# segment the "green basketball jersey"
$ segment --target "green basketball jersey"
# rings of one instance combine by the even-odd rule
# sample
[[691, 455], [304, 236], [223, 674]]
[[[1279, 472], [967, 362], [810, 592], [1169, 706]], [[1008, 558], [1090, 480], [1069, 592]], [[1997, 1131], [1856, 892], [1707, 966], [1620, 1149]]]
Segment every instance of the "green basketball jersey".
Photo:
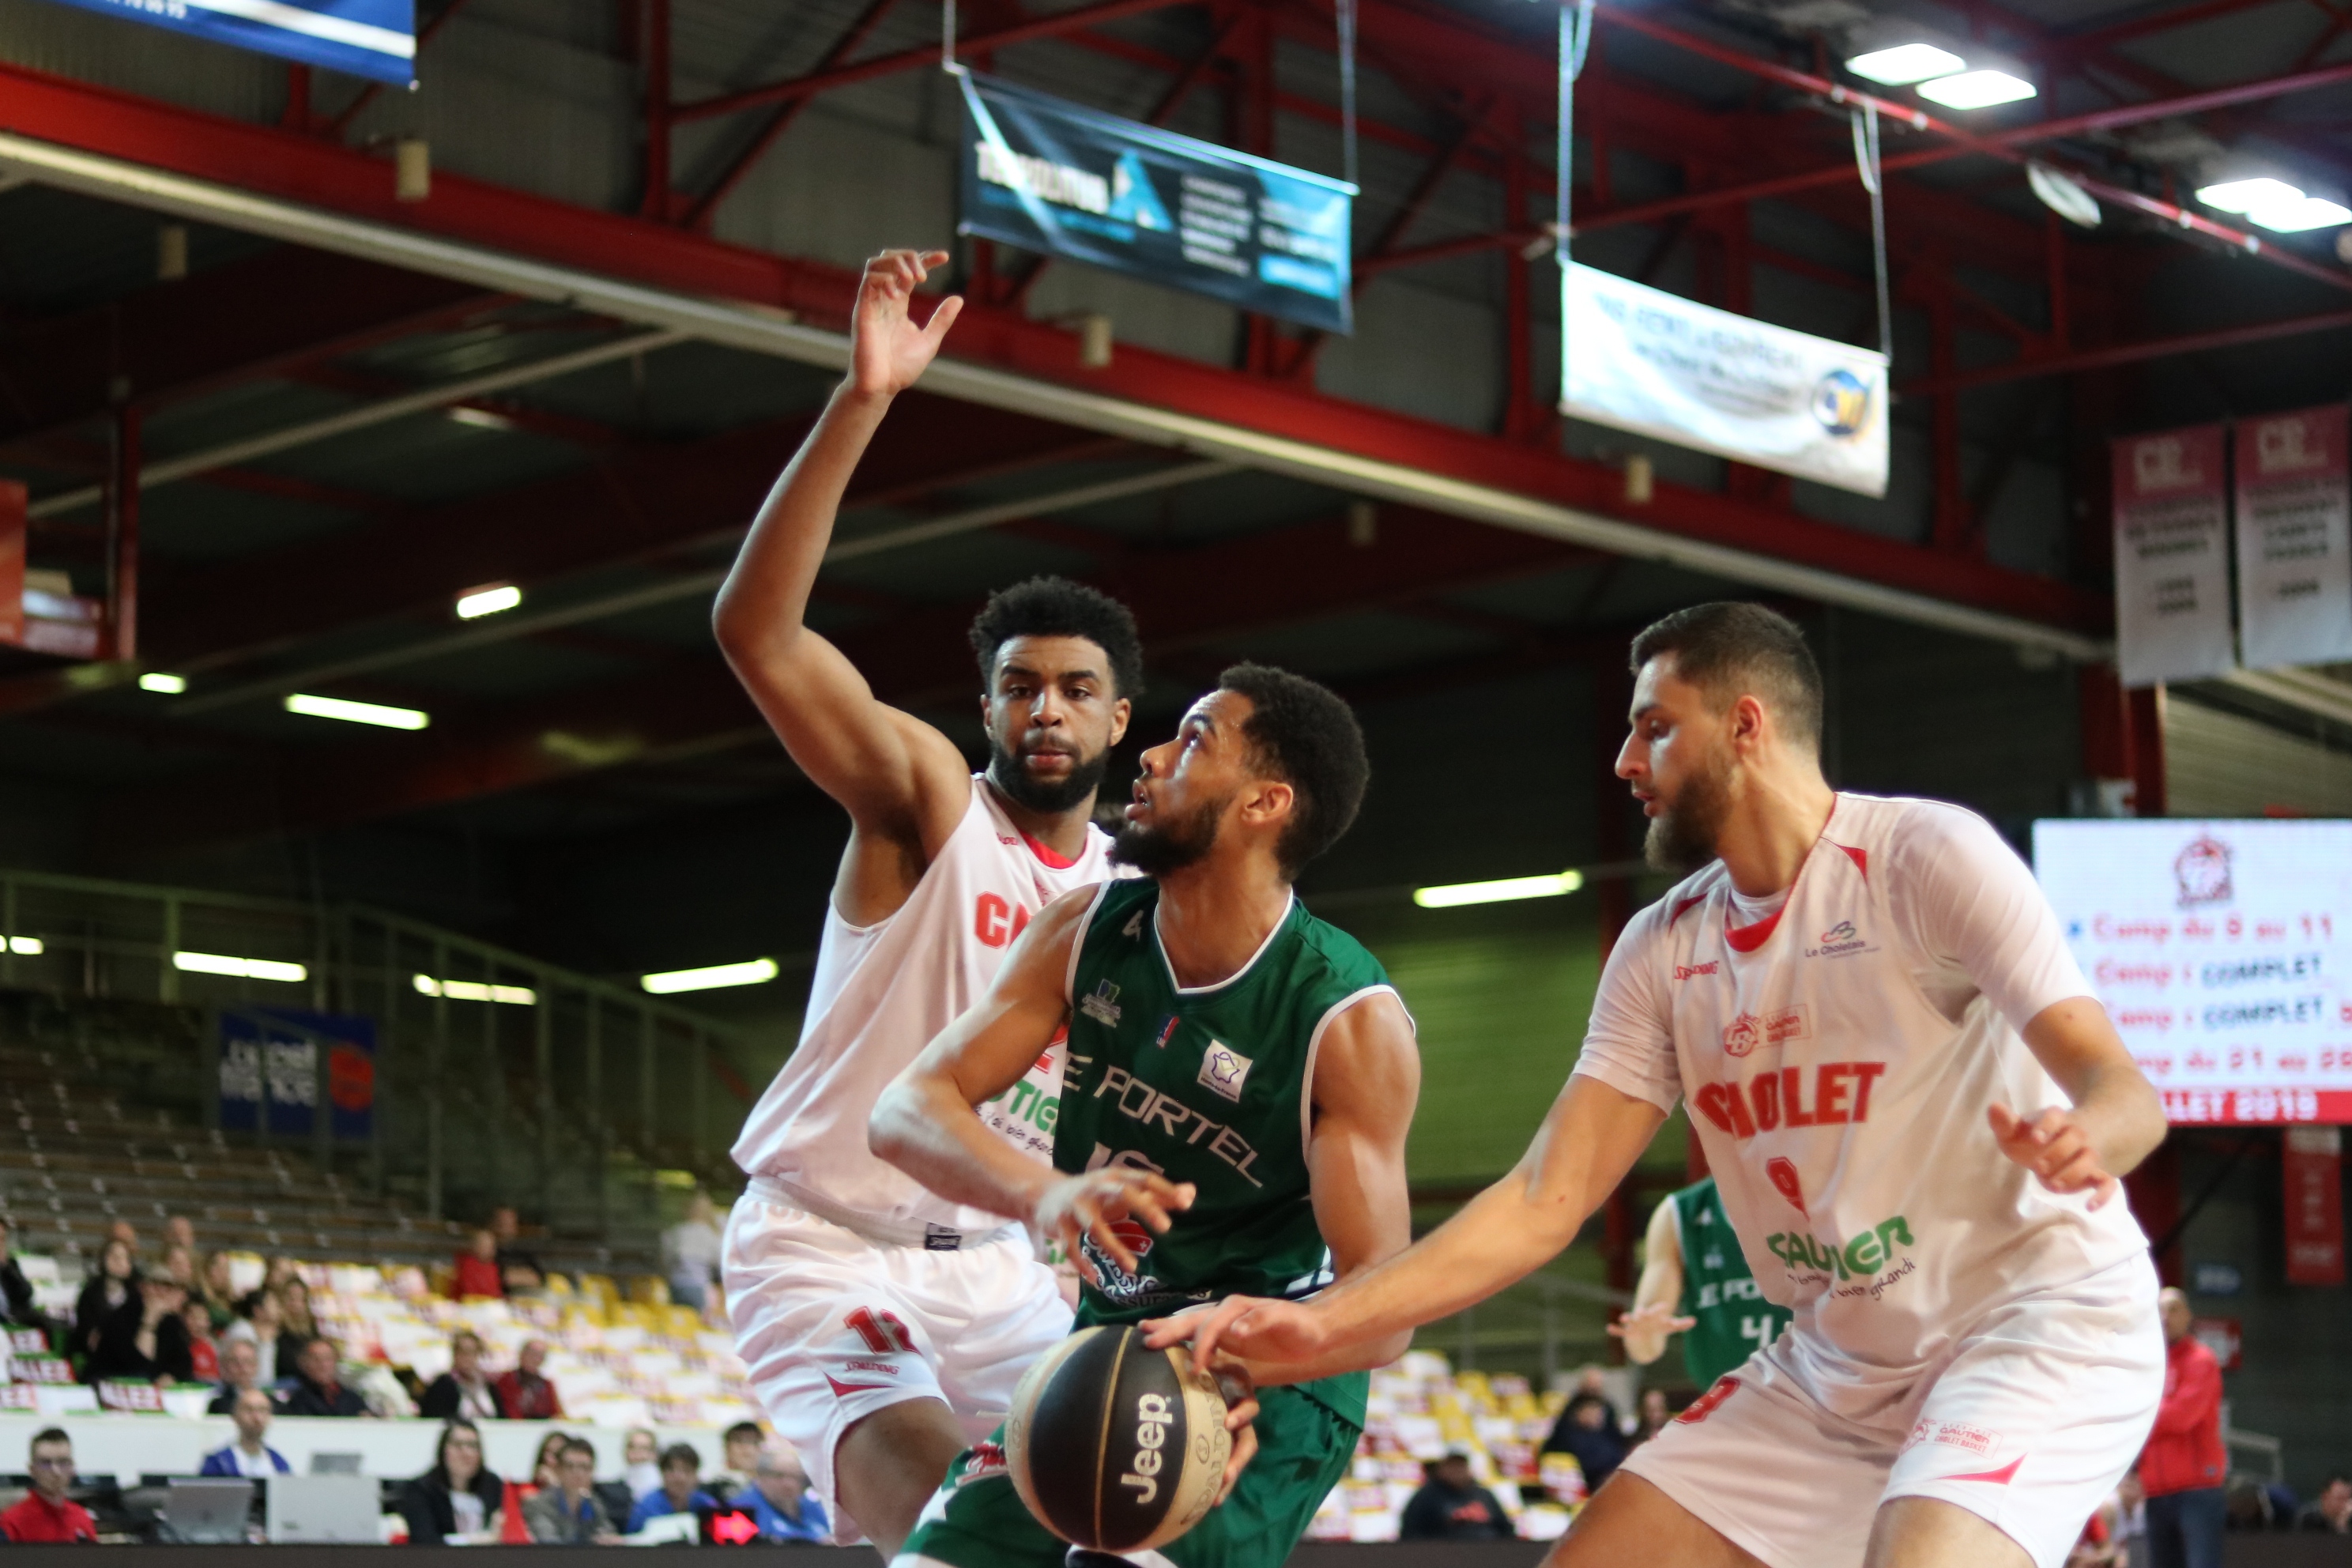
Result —
[[[1332, 1282], [1331, 1260], [1313, 1214], [1306, 1154], [1313, 1060], [1325, 1026], [1349, 1004], [1389, 984], [1380, 963], [1353, 938], [1312, 916], [1297, 901], [1243, 971], [1218, 985], [1179, 989], [1161, 950], [1154, 920], [1160, 889], [1149, 878], [1106, 882], [1080, 931], [1073, 961], [1067, 1061], [1055, 1137], [1055, 1165], [1071, 1174], [1113, 1163], [1149, 1168], [1197, 1188], [1195, 1203], [1158, 1237], [1134, 1220], [1118, 1227], [1139, 1261], [1132, 1274], [1088, 1243], [1086, 1256], [1102, 1281], [1084, 1286], [1079, 1323], [1132, 1321], [1233, 1294], [1297, 1299]], [[1363, 1412], [1364, 1379], [1360, 1375], [1306, 1386], [1360, 1425]]]
[[1687, 1369], [1696, 1384], [1704, 1390], [1779, 1335], [1792, 1319], [1790, 1311], [1767, 1300], [1750, 1273], [1718, 1194], [1713, 1176], [1671, 1194], [1683, 1262], [1683, 1283], [1676, 1315], [1696, 1318], [1696, 1326], [1684, 1334], [1684, 1350]]

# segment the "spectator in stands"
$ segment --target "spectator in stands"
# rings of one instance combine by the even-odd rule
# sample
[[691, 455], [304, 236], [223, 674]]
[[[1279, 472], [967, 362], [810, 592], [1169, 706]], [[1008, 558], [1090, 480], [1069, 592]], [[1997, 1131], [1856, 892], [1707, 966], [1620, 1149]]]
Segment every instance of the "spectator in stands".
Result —
[[218, 1387], [206, 1410], [213, 1415], [233, 1415], [236, 1398], [247, 1390], [260, 1388], [266, 1394], [268, 1391], [259, 1378], [259, 1351], [252, 1339], [228, 1339], [220, 1343], [217, 1350], [221, 1371]]
[[586, 1440], [574, 1436], [566, 1438], [558, 1453], [555, 1487], [541, 1489], [523, 1505], [531, 1541], [545, 1544], [589, 1544], [614, 1539], [613, 1523], [593, 1490], [594, 1448]]
[[199, 1288], [193, 1249], [174, 1244], [164, 1248], [157, 1271], [163, 1276], [176, 1280], [192, 1291]]
[[268, 1385], [283, 1382], [293, 1371], [290, 1353], [281, 1359], [281, 1342], [289, 1352], [294, 1342], [281, 1335], [282, 1322], [278, 1299], [265, 1288], [249, 1292], [238, 1304], [238, 1316], [221, 1338], [224, 1343], [243, 1340], [254, 1343], [257, 1354], [259, 1381]]
[[1631, 1440], [1635, 1446], [1659, 1436], [1674, 1417], [1664, 1388], [1653, 1387], [1643, 1390], [1640, 1397], [1638, 1424]]
[[1494, 1494], [1475, 1480], [1468, 1450], [1456, 1447], [1425, 1465], [1423, 1485], [1411, 1497], [1401, 1516], [1399, 1540], [1466, 1542], [1513, 1538], [1517, 1531]]
[[397, 1509], [407, 1522], [411, 1545], [492, 1544], [501, 1539], [502, 1511], [509, 1504], [505, 1485], [484, 1466], [480, 1431], [472, 1422], [460, 1419], [448, 1422], [439, 1438], [435, 1466], [407, 1485]]
[[236, 1304], [233, 1276], [233, 1261], [226, 1251], [215, 1250], [205, 1258], [200, 1276], [198, 1289], [212, 1320], [212, 1327], [215, 1334], [225, 1331], [236, 1316]]
[[2329, 1477], [2317, 1498], [2299, 1512], [2296, 1522], [2301, 1531], [2352, 1535], [2352, 1479], [2337, 1473]]
[[2227, 1460], [2220, 1432], [2221, 1372], [2213, 1354], [2191, 1334], [2192, 1316], [2185, 1292], [2168, 1288], [2160, 1293], [2160, 1311], [2168, 1343], [2165, 1384], [2153, 1429], [2139, 1460], [2138, 1472], [2147, 1500], [2147, 1546], [2152, 1568], [2219, 1568], [2228, 1512], [2224, 1487]]
[[721, 1500], [740, 1504], [745, 1500], [740, 1494], [751, 1491], [761, 1458], [764, 1436], [758, 1425], [746, 1420], [728, 1428], [722, 1436], [723, 1468], [705, 1483], [705, 1489]]
[[722, 1242], [712, 1203], [706, 1194], [697, 1189], [689, 1200], [685, 1218], [662, 1234], [661, 1247], [663, 1264], [672, 1300], [700, 1312], [707, 1310], [718, 1275]]
[[309, 1287], [299, 1276], [287, 1278], [276, 1289], [283, 1330], [299, 1342], [316, 1337], [318, 1330], [311, 1310]]
[[2249, 1476], [2228, 1484], [2224, 1499], [2225, 1531], [2261, 1532], [2292, 1530], [2298, 1510], [2294, 1492], [2282, 1484], [2263, 1482]]
[[506, 1414], [496, 1387], [480, 1365], [484, 1348], [481, 1339], [471, 1331], [461, 1330], [451, 1340], [452, 1366], [426, 1387], [418, 1407], [421, 1415], [441, 1419], [461, 1417], [471, 1420], [502, 1418]]
[[174, 1215], [167, 1218], [163, 1229], [163, 1243], [166, 1248], [176, 1247], [185, 1248], [193, 1257], [197, 1251], [193, 1222], [184, 1215]]
[[284, 1400], [283, 1412], [289, 1415], [349, 1417], [371, 1415], [363, 1399], [340, 1380], [340, 1347], [331, 1339], [318, 1335], [302, 1343], [296, 1356], [296, 1384]]
[[1613, 1410], [1605, 1398], [1594, 1392], [1579, 1392], [1570, 1399], [1542, 1447], [1545, 1452], [1566, 1452], [1577, 1458], [1590, 1491], [1597, 1491], [1622, 1463], [1629, 1450], [1626, 1439], [1612, 1419]]
[[0, 1513], [0, 1536], [14, 1544], [96, 1542], [95, 1522], [89, 1511], [67, 1496], [76, 1478], [71, 1440], [62, 1428], [48, 1427], [36, 1434], [29, 1444], [27, 1467], [32, 1481], [31, 1490], [17, 1503]]
[[236, 1441], [205, 1456], [199, 1474], [204, 1477], [265, 1477], [290, 1472], [290, 1466], [284, 1457], [266, 1445], [266, 1437], [274, 1415], [274, 1403], [266, 1392], [257, 1388], [240, 1392], [230, 1411], [237, 1436]]
[[135, 1264], [141, 1250], [140, 1241], [136, 1229], [128, 1220], [118, 1218], [110, 1223], [107, 1232], [108, 1241], [121, 1241], [130, 1252]]
[[486, 1227], [473, 1231], [467, 1250], [458, 1254], [455, 1260], [455, 1277], [451, 1287], [452, 1298], [459, 1300], [478, 1297], [499, 1298], [505, 1293], [498, 1265], [498, 1242], [493, 1233]]
[[136, 1298], [139, 1276], [133, 1248], [119, 1236], [110, 1235], [100, 1252], [99, 1269], [84, 1284], [77, 1299], [71, 1351], [85, 1357], [96, 1352], [100, 1332], [108, 1318]]
[[637, 1534], [653, 1520], [675, 1514], [719, 1507], [718, 1500], [698, 1486], [700, 1454], [690, 1445], [677, 1442], [662, 1452], [659, 1461], [662, 1486], [637, 1500], [628, 1520], [627, 1533]]
[[790, 1445], [779, 1436], [763, 1443], [755, 1468], [755, 1488], [733, 1502], [750, 1512], [764, 1541], [829, 1543], [830, 1524], [820, 1500], [808, 1495], [809, 1480], [803, 1466]]
[[492, 1212], [490, 1227], [497, 1241], [497, 1263], [506, 1294], [532, 1293], [544, 1289], [545, 1271], [535, 1255], [516, 1246], [520, 1234], [519, 1215], [513, 1205], [500, 1205]]
[[[651, 1429], [641, 1427], [630, 1430], [625, 1437], [624, 1480], [629, 1490], [633, 1506], [635, 1500], [658, 1488], [661, 1484], [657, 1456], [657, 1437]], [[625, 1510], [620, 1517], [626, 1519]]]
[[0, 1320], [17, 1327], [46, 1328], [45, 1317], [38, 1307], [34, 1288], [23, 1272], [9, 1244], [9, 1228], [5, 1219], [0, 1219]]
[[191, 1370], [188, 1381], [213, 1384], [220, 1382], [220, 1365], [210, 1315], [202, 1298], [192, 1293], [184, 1296], [180, 1314], [189, 1342]]
[[194, 1370], [186, 1325], [182, 1315], [186, 1300], [185, 1287], [163, 1275], [150, 1275], [140, 1279], [136, 1291], [103, 1321], [96, 1347], [86, 1364], [88, 1382], [181, 1383], [193, 1381]]
[[545, 1342], [536, 1339], [526, 1341], [520, 1352], [518, 1365], [497, 1380], [494, 1387], [509, 1418], [522, 1420], [550, 1420], [565, 1418], [561, 1399], [552, 1383], [541, 1372], [548, 1352]]

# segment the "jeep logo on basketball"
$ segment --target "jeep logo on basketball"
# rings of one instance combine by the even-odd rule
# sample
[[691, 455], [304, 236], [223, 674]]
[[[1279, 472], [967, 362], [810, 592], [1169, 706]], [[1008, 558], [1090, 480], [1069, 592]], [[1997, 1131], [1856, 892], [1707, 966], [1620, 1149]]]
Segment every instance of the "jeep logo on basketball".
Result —
[[1118, 1484], [1136, 1489], [1135, 1504], [1148, 1504], [1156, 1499], [1168, 1427], [1175, 1416], [1169, 1401], [1159, 1394], [1145, 1394], [1139, 1398], [1137, 1407], [1136, 1449], [1130, 1460], [1129, 1471], [1120, 1477]]

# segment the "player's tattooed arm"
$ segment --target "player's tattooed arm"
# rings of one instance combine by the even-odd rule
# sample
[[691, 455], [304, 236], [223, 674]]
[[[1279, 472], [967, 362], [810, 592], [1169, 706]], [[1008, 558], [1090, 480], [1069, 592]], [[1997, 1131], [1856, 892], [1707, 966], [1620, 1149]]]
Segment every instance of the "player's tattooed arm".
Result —
[[1682, 1292], [1684, 1263], [1671, 1195], [1655, 1207], [1646, 1230], [1644, 1265], [1637, 1284], [1633, 1308], [1606, 1327], [1608, 1333], [1623, 1341], [1628, 1359], [1642, 1365], [1654, 1363], [1663, 1354], [1671, 1334], [1694, 1328], [1697, 1320], [1675, 1313]]
[[1066, 989], [1073, 944], [1097, 889], [1087, 886], [1049, 903], [1016, 939], [998, 976], [981, 1001], [952, 1023], [880, 1097], [868, 1122], [871, 1151], [943, 1196], [1026, 1222], [1042, 1234], [1061, 1238], [1070, 1257], [1085, 1267], [1080, 1239], [1087, 1237], [1130, 1269], [1137, 1261], [1111, 1227], [1132, 1215], [1160, 1233], [1169, 1229], [1171, 1211], [1189, 1206], [1193, 1190], [1151, 1172], [1116, 1166], [1071, 1177], [1017, 1150], [981, 1121], [976, 1108], [1010, 1089], [1067, 1024], [1070, 1005]]
[[2076, 996], [2053, 1004], [2030, 1020], [2021, 1033], [2030, 1049], [2073, 1104], [2024, 1111], [1997, 1103], [1988, 1110], [1992, 1130], [2004, 1155], [2032, 1172], [2045, 1188], [2058, 1194], [2090, 1193], [2090, 1208], [2103, 1207], [2116, 1194], [2121, 1179], [2161, 1142], [2167, 1130], [2160, 1098], [2131, 1058], [2097, 1000]]
[[934, 727], [882, 703], [842, 651], [804, 624], [808, 604], [849, 480], [895, 395], [914, 384], [937, 353], [962, 305], [954, 296], [941, 301], [919, 326], [913, 317], [914, 290], [947, 253], [895, 249], [868, 262], [853, 312], [850, 370], [765, 500], [714, 606], [714, 633], [727, 658], [797, 764], [850, 813], [857, 831], [841, 879], [845, 916], [862, 923], [892, 912], [923, 867], [960, 820], [967, 803], [968, 768], [957, 749]]

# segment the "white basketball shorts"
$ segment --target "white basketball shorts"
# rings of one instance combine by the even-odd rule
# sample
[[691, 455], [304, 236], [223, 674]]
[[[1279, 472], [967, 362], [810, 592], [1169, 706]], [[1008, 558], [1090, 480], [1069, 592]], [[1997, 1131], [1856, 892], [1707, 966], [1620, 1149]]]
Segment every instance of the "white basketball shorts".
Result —
[[1867, 1419], [1833, 1412], [1794, 1370], [1794, 1329], [1722, 1379], [1654, 1439], [1634, 1449], [1623, 1465], [1769, 1568], [1851, 1568], [1861, 1563], [1879, 1505], [1903, 1496], [1938, 1499], [1979, 1515], [2020, 1544], [2040, 1568], [2061, 1568], [2088, 1519], [2134, 1462], [2153, 1424], [2166, 1363], [2152, 1268], [2143, 1254], [2063, 1289], [2031, 1294], [1995, 1309], [1957, 1338], [1949, 1353]]
[[877, 1242], [798, 1209], [747, 1194], [735, 1205], [726, 1228], [721, 1265], [730, 1316], [752, 1387], [776, 1431], [796, 1448], [824, 1506], [839, 1514], [834, 1456], [842, 1436], [856, 1422], [898, 1402], [924, 1398], [943, 1401], [961, 1423], [968, 1441], [982, 1438], [1003, 1419], [1020, 1375], [1036, 1356], [1069, 1334], [1073, 1315], [1053, 1274], [1017, 1230], [1007, 1239], [961, 1250], [937, 1251]]

